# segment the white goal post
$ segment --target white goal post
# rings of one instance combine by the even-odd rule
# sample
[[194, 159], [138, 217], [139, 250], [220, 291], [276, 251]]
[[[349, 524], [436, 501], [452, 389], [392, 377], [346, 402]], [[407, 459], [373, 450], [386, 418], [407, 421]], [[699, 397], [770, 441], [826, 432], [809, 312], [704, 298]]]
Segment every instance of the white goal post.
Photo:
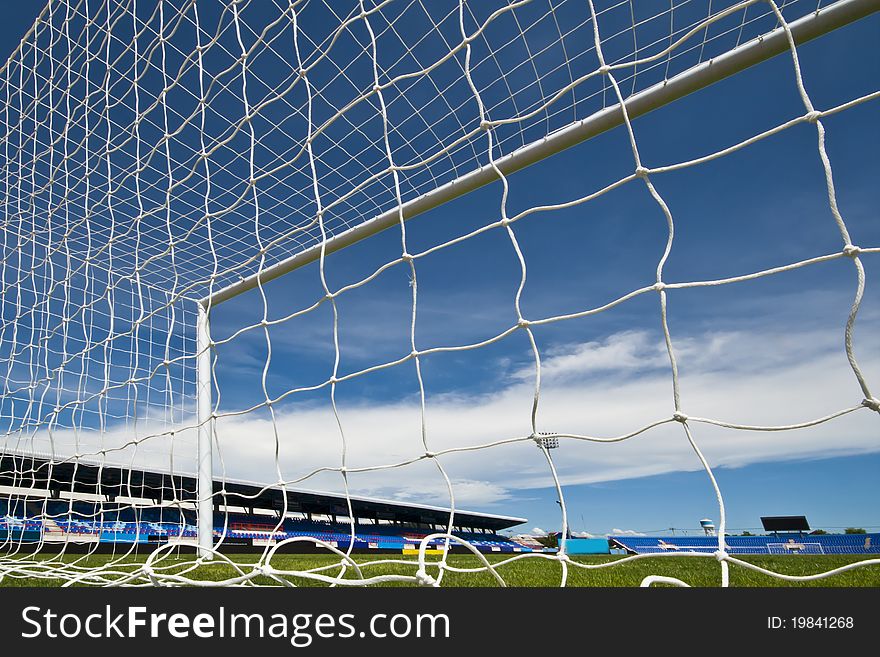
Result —
[[[326, 256], [497, 180], [500, 174], [506, 176], [622, 124], [625, 116], [633, 119], [788, 50], [790, 36], [796, 45], [818, 37], [877, 11], [880, 5], [869, 0], [842, 0], [825, 8], [808, 14], [784, 27], [778, 27], [719, 56], [699, 64], [625, 99], [626, 115], [619, 104], [613, 104], [511, 153], [357, 225], [316, 245], [298, 252], [281, 261], [212, 293], [199, 301], [201, 308], [208, 309]], [[211, 434], [206, 417], [200, 414], [199, 452], [200, 456], [200, 518], [212, 516]], [[211, 408], [210, 366], [199, 360], [199, 408]], [[211, 546], [212, 521], [200, 522], [199, 541], [201, 546]], [[207, 317], [199, 328], [200, 350], [210, 341]]]
[[823, 554], [825, 553], [820, 543], [799, 541], [797, 542], [789, 542], [767, 543], [768, 554]]
[[[220, 585], [304, 577], [330, 584], [443, 583], [450, 543], [472, 550], [484, 570], [503, 585], [503, 566], [487, 561], [456, 522], [455, 484], [442, 459], [524, 443], [537, 443], [557, 496], [563, 533], [571, 530], [561, 479], [547, 446], [567, 442], [620, 443], [666, 425], [679, 426], [713, 487], [719, 506], [718, 554], [724, 586], [730, 563], [750, 567], [725, 551], [725, 505], [710, 463], [691, 432], [697, 424], [750, 432], [797, 431], [856, 414], [877, 415], [880, 405], [857, 359], [852, 335], [866, 283], [862, 259], [880, 253], [880, 246], [856, 244], [838, 207], [822, 120], [880, 99], [876, 90], [831, 107], [814, 106], [797, 57], [800, 46], [880, 11], [880, 0], [670, 0], [649, 9], [633, 0], [523, 0], [435, 3], [424, 0], [167, 0], [51, 0], [3, 68], [2, 157], [3, 250], [0, 355], [6, 376], [0, 407], [5, 436], [0, 451], [0, 500], [10, 520], [0, 527], [0, 577], [55, 577], [98, 585], [202, 583], [179, 569], [160, 565], [174, 544], [170, 539], [144, 560], [130, 559], [147, 526], [198, 546], [191, 568], [222, 558], [236, 571]], [[770, 425], [688, 416], [682, 405], [676, 352], [667, 318], [668, 291], [741, 283], [840, 259], [853, 261], [859, 279], [845, 331], [845, 355], [863, 397], [830, 414]], [[653, 181], [664, 174], [706, 164], [803, 125], [815, 126], [831, 219], [840, 234], [840, 251], [710, 281], [668, 282], [662, 275], [673, 241], [674, 214]], [[657, 295], [673, 394], [671, 414], [608, 438], [580, 426], [538, 431], [543, 359], [535, 331], [598, 315], [643, 295]], [[654, 279], [604, 304], [532, 318], [521, 307], [528, 260], [513, 226], [529, 217], [584, 206], [628, 184], [643, 186], [669, 230]], [[652, 166], [641, 160], [637, 119], [777, 56], [787, 56], [801, 108], [783, 123], [688, 160]], [[430, 356], [489, 349], [513, 334], [526, 337], [531, 365], [510, 375], [533, 386], [528, 432], [479, 438], [470, 444], [429, 442], [430, 396], [421, 367]], [[513, 323], [499, 332], [424, 346], [418, 341], [419, 263], [451, 247], [477, 240], [492, 230], [502, 235], [515, 255]], [[428, 464], [439, 472], [449, 524], [421, 538], [417, 574], [371, 575], [356, 559], [352, 480]], [[268, 542], [258, 564], [235, 563], [221, 548], [233, 532], [214, 515], [227, 501], [229, 480], [257, 480], [240, 444], [225, 457], [224, 445], [270, 435], [269, 466], [256, 489], [281, 488], [283, 503], [274, 519], [279, 532], [294, 510], [314, 530], [311, 513], [291, 507], [287, 491], [338, 474], [351, 536], [348, 542], [296, 535]], [[631, 151], [632, 169], [611, 183], [515, 211], [507, 203], [518, 173], [616, 128]], [[401, 383], [387, 396], [419, 417], [415, 452], [389, 448], [367, 464], [347, 460], [358, 450], [337, 398], [349, 384], [406, 367], [417, 398]], [[406, 323], [401, 354], [343, 369], [342, 298], [373, 285], [392, 268], [406, 273]], [[501, 202], [483, 209], [480, 223], [417, 248], [407, 236], [406, 222], [495, 183]], [[316, 393], [325, 394], [341, 457], [287, 474], [296, 456], [283, 417], [310, 418]], [[295, 321], [324, 312], [329, 320], [319, 341], [329, 355], [329, 374], [313, 364], [313, 382], [284, 377], [295, 361], [278, 335]], [[75, 516], [91, 520], [97, 538], [110, 518], [134, 537], [101, 568], [65, 561]], [[400, 231], [399, 248], [348, 283], [333, 282], [330, 254], [352, 252], [389, 229]], [[279, 547], [308, 539], [338, 556], [338, 571], [283, 571], [271, 563]], [[36, 552], [51, 542], [66, 547], [44, 564], [30, 556], [23, 537], [28, 519], [39, 527]], [[315, 273], [307, 297], [279, 287], [300, 269]], [[561, 562], [563, 586], [572, 568], [591, 568], [564, 554], [516, 554]], [[75, 478], [95, 471], [61, 491], [51, 477], [71, 464]], [[160, 470], [158, 489], [133, 481], [139, 469]], [[180, 474], [195, 475], [196, 491], [184, 490]], [[111, 491], [104, 473], [127, 472]], [[332, 441], [323, 437], [309, 447], [316, 456]], [[242, 376], [223, 373], [227, 361], [241, 367]], [[387, 490], [370, 479], [361, 490]], [[443, 557], [432, 563], [426, 555], [437, 547]]]

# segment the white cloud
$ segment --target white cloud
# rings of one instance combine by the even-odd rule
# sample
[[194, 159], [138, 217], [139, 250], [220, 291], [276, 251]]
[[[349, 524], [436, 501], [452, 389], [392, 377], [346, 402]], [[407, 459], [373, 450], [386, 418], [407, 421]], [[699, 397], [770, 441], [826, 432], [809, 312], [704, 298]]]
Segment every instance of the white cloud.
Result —
[[[542, 376], [550, 380], [561, 380], [574, 377], [581, 377], [598, 372], [620, 373], [656, 369], [668, 366], [665, 347], [661, 342], [652, 344], [646, 331], [624, 331], [610, 336], [602, 341], [594, 341], [573, 345], [557, 346], [550, 349], [542, 360]], [[517, 370], [512, 377], [521, 380], [531, 380], [534, 376], [534, 366], [530, 365]]]
[[[785, 424], [811, 419], [856, 404], [862, 398], [844, 357], [812, 333], [777, 336], [734, 332], [699, 336], [675, 342], [680, 361], [683, 408], [687, 414], [749, 424]], [[558, 349], [547, 360], [538, 415], [538, 429], [606, 437], [627, 433], [655, 420], [671, 416], [673, 408], [668, 365], [662, 369], [645, 333], [625, 332], [598, 344], [603, 358], [579, 358], [588, 351], [583, 344]], [[876, 419], [867, 409], [818, 427], [781, 433], [735, 431], [692, 422], [693, 435], [713, 465], [734, 467], [762, 461], [798, 458], [813, 458], [878, 450]], [[701, 468], [678, 423], [668, 423], [622, 443], [602, 444], [565, 440], [553, 457], [564, 484], [596, 482]], [[428, 446], [431, 451], [469, 447], [530, 434], [532, 380], [514, 380], [494, 393], [468, 397], [444, 396], [429, 400], [426, 421]], [[504, 499], [508, 491], [553, 485], [543, 458], [530, 441], [443, 456], [440, 460], [454, 484], [457, 503], [487, 504]], [[423, 456], [419, 407], [410, 401], [384, 405], [340, 405], [340, 415], [346, 439], [346, 466], [350, 468], [380, 466]], [[295, 479], [322, 465], [341, 465], [342, 439], [328, 410], [312, 407], [277, 415], [283, 476]], [[268, 422], [238, 416], [217, 423], [230, 474], [254, 478], [274, 465], [274, 444]], [[385, 496], [448, 503], [445, 483], [433, 463], [425, 460], [396, 469], [350, 475], [351, 488]], [[648, 371], [616, 378], [611, 386], [607, 378], [596, 375], [597, 362], [611, 368], [610, 353], [622, 354], [623, 370], [637, 368], [638, 354], [648, 353]], [[866, 372], [876, 371], [876, 361], [861, 359]], [[314, 478], [335, 485], [326, 476]]]
[[531, 530], [531, 534], [535, 536], [545, 536], [549, 533], [547, 531], [539, 527], [536, 527]]
[[[446, 483], [435, 461], [426, 458], [401, 467], [385, 468], [424, 456], [418, 401], [408, 399], [384, 404], [338, 404], [344, 442], [329, 405], [278, 406], [274, 426], [266, 413], [224, 417], [216, 423], [223, 465], [214, 468], [232, 478], [272, 483], [281, 478], [303, 488], [343, 491], [340, 472], [313, 472], [323, 467], [341, 467], [349, 468], [348, 485], [351, 493], [439, 505], [452, 503]], [[862, 396], [836, 337], [807, 331], [777, 335], [745, 330], [700, 334], [674, 341], [680, 364], [683, 411], [692, 417], [714, 418], [744, 424], [782, 425], [812, 419], [858, 404]], [[555, 347], [545, 358], [537, 430], [602, 437], [618, 436], [673, 414], [672, 385], [664, 346], [645, 332], [626, 331], [599, 341]], [[506, 500], [516, 491], [553, 485], [544, 457], [530, 440], [483, 449], [470, 449], [486, 443], [529, 435], [533, 388], [532, 378], [519, 374], [489, 394], [431, 396], [427, 402], [426, 437], [429, 451], [461, 450], [438, 458], [452, 483], [456, 508], [479, 508]], [[740, 431], [691, 421], [693, 436], [712, 466], [737, 467], [765, 461], [815, 458], [880, 451], [876, 414], [864, 409], [816, 427], [786, 432]], [[603, 444], [565, 439], [552, 457], [564, 486], [702, 469], [680, 425], [670, 421], [627, 441]], [[169, 439], [152, 439], [112, 460], [168, 468], [171, 443], [177, 470], [194, 470], [195, 432], [190, 430]], [[878, 335], [862, 330], [857, 347], [860, 363], [870, 382], [880, 373]], [[119, 429], [104, 436], [105, 447], [123, 443], [131, 434]], [[73, 434], [55, 431], [56, 451], [70, 450]], [[29, 448], [46, 450], [46, 435], [34, 437]], [[156, 427], [141, 426], [142, 435]], [[277, 431], [279, 459], [275, 461]], [[80, 435], [81, 452], [87, 439]]]
[[611, 532], [605, 536], [647, 536], [644, 533], [633, 530], [613, 528]]

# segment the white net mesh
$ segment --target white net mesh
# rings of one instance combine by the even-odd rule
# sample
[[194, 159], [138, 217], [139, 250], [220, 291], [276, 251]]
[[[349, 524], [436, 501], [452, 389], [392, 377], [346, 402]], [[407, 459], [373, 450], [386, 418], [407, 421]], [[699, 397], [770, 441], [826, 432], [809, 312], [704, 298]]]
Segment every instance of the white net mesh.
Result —
[[[52, 0], [4, 68], [2, 331], [0, 349], [7, 372], [2, 398], [3, 575], [96, 584], [279, 583], [295, 576], [334, 584], [441, 583], [450, 566], [445, 553], [432, 562], [427, 548], [455, 544], [472, 550], [500, 584], [511, 561], [532, 558], [560, 564], [563, 586], [571, 569], [620, 568], [636, 557], [595, 564], [535, 551], [489, 562], [456, 514], [462, 500], [492, 500], [493, 485], [478, 469], [515, 471], [525, 486], [555, 484], [564, 532], [570, 527], [562, 484], [577, 479], [578, 460], [557, 474], [565, 450], [594, 443], [627, 443], [623, 461], [638, 460], [644, 436], [677, 429], [710, 479], [720, 514], [717, 552], [692, 555], [719, 559], [722, 584], [728, 584], [728, 564], [759, 570], [725, 550], [725, 502], [695, 427], [722, 427], [753, 435], [830, 425], [854, 416], [876, 433], [878, 402], [856, 358], [853, 331], [865, 288], [864, 259], [880, 247], [859, 246], [838, 206], [823, 125], [878, 98], [870, 79], [852, 83], [838, 102], [815, 107], [800, 68], [796, 34], [846, 5], [866, 15], [878, 7], [871, 2], [672, 0], [667, 4], [626, 1], [392, 2]], [[816, 417], [809, 403], [756, 417], [726, 403], [723, 389], [705, 405], [718, 416], [692, 417], [677, 368], [700, 349], [670, 329], [666, 302], [679, 291], [743, 283], [844, 261], [857, 271], [855, 294], [845, 327], [845, 353], [851, 370], [843, 404]], [[678, 209], [656, 182], [809, 130], [817, 143], [825, 219], [837, 228], [836, 247], [727, 275], [672, 282], [666, 274]], [[670, 161], [625, 103], [772, 37], [787, 51], [787, 76], [800, 107], [774, 124], [735, 126], [713, 141], [693, 140], [689, 156]], [[668, 394], [661, 392], [641, 412], [592, 423], [597, 409], [553, 383], [567, 344], [613, 348], [601, 318], [627, 308], [656, 320], [658, 306]], [[564, 269], [555, 260], [579, 263], [564, 242], [589, 240], [595, 231], [573, 227], [596, 215], [630, 212], [608, 200], [648, 191], [637, 211], [661, 222], [641, 283], [594, 291], [583, 268]], [[357, 562], [353, 500], [366, 495], [440, 502], [450, 512], [412, 558]], [[346, 501], [333, 515], [349, 519], [349, 538], [288, 530], [283, 515], [308, 513], [285, 494], [278, 515], [249, 533], [267, 544], [258, 561], [237, 559], [222, 549], [246, 528], [233, 512], [271, 489], [298, 491], [303, 485], [335, 492]], [[598, 155], [608, 166], [586, 165], [578, 188], [559, 190], [523, 167], [531, 148], [563, 149], [557, 137], [604, 114], [620, 125]], [[218, 503], [228, 510], [215, 533], [216, 558], [235, 570], [217, 583], [197, 576], [205, 555], [167, 561], [175, 545], [196, 540], [197, 491], [193, 487], [200, 431], [213, 442]], [[280, 546], [316, 541], [340, 557], [336, 566], [305, 572], [286, 570], [273, 560]], [[200, 355], [208, 365], [211, 398], [200, 419], [197, 381]], [[200, 303], [210, 315], [210, 345], [200, 348], [197, 332]], [[146, 538], [162, 540], [148, 560], [133, 557]], [[496, 401], [515, 399], [519, 411], [514, 424]], [[97, 564], [87, 558], [109, 541], [114, 553]], [[460, 196], [419, 223], [404, 220]], [[498, 279], [504, 293], [487, 301], [489, 281]], [[558, 305], [541, 298], [550, 291], [570, 291]], [[371, 575], [369, 568], [391, 564], [398, 573]], [[234, 499], [229, 491], [245, 482], [257, 483]], [[133, 541], [112, 542], [111, 533], [136, 535]], [[618, 233], [619, 249], [628, 250], [631, 236]], [[502, 361], [508, 386], [497, 385]]]

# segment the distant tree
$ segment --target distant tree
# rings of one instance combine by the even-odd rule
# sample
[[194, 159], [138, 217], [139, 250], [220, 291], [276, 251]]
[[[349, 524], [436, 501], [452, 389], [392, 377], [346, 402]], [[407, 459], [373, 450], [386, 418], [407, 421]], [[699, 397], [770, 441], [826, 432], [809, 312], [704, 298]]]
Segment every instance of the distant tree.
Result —
[[544, 536], [535, 536], [535, 540], [545, 547], [553, 548], [558, 547], [557, 537], [555, 533], [551, 533]]
[[867, 534], [866, 529], [862, 528], [849, 527], [845, 529], [844, 533], [847, 534]]
[[743, 531], [745, 532], [742, 532], [741, 536], [754, 536], [754, 534], [748, 531]]
[[821, 529], [817, 529], [810, 532], [811, 535], [826, 535], [829, 533], [826, 531]]

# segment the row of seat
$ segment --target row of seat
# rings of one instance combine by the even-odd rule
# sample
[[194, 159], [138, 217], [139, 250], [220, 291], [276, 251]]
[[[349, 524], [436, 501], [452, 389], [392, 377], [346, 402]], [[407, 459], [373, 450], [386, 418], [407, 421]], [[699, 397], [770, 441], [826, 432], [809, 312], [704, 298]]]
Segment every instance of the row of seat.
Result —
[[[12, 527], [51, 534], [55, 533], [96, 536], [99, 541], [119, 543], [144, 542], [174, 538], [197, 538], [196, 522], [165, 522], [125, 521], [126, 514], [106, 513], [75, 515], [68, 513], [44, 519], [16, 517], [8, 514], [0, 517], [0, 529]], [[266, 517], [230, 514], [226, 522], [215, 525], [214, 534], [216, 538], [282, 541], [287, 538], [310, 537], [340, 546], [347, 546], [351, 541], [351, 524], [291, 519], [286, 519], [276, 531], [277, 523]], [[398, 550], [417, 547], [424, 537], [435, 532], [429, 529], [417, 530], [400, 526], [356, 525], [354, 535], [355, 547]], [[520, 552], [529, 550], [497, 534], [465, 532], [456, 534], [484, 552]], [[430, 547], [438, 547], [444, 543], [444, 539], [436, 538], [429, 542]]]
[[[733, 554], [880, 554], [880, 534], [872, 534], [769, 535], [761, 536], [726, 536], [725, 541], [726, 552]], [[693, 552], [710, 553], [718, 550], [719, 544], [717, 537], [705, 536], [688, 537], [676, 536], [655, 537], [625, 536], [610, 536], [609, 540], [613, 547], [621, 548], [635, 554], [644, 554], [676, 552]]]

